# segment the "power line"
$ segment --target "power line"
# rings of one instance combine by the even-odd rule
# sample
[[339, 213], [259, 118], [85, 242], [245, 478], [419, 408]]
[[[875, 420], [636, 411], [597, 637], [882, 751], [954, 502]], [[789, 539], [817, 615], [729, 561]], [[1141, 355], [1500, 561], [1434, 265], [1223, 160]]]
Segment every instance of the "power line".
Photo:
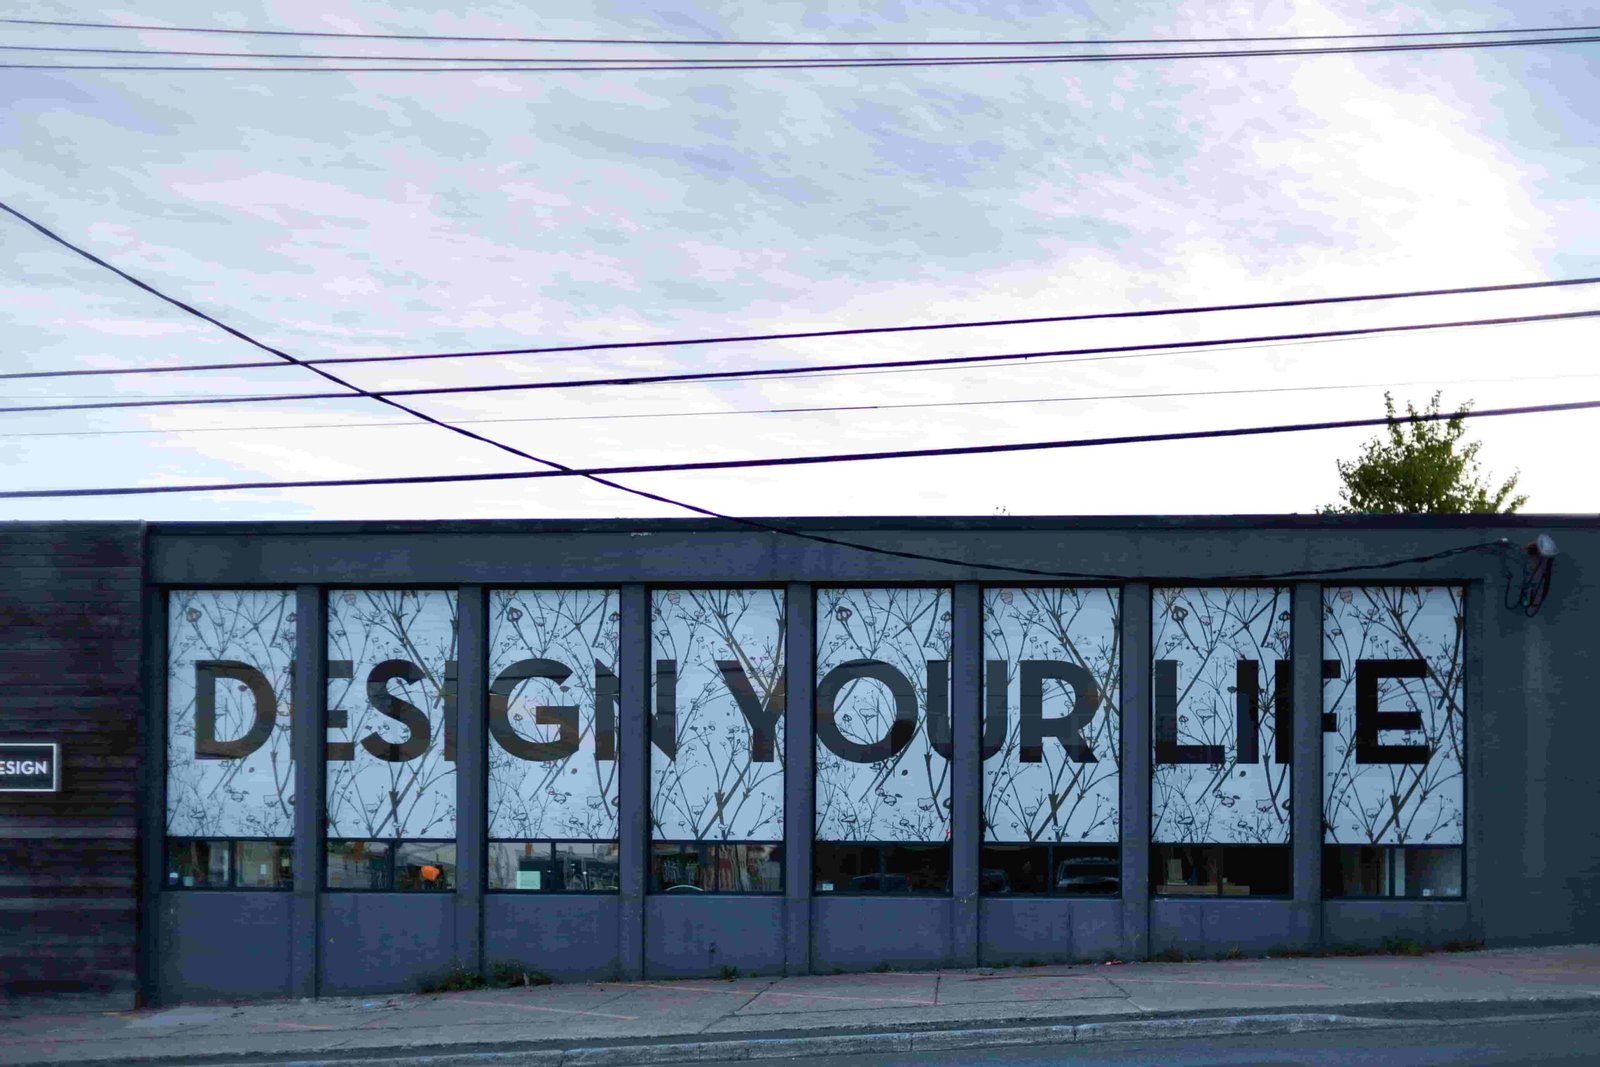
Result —
[[[1133, 400], [1300, 393], [1423, 386], [1431, 388], [1475, 384], [1503, 384], [1597, 378], [1600, 374], [1560, 374], [1556, 375], [1353, 383], [1235, 389], [1128, 393], [1006, 399], [763, 408], [549, 416], [470, 418], [452, 420], [460, 424], [508, 424], [618, 421], [703, 417], [802, 414], [960, 408], [1087, 402], [1109, 400]], [[276, 424], [245, 426], [163, 427], [109, 430], [0, 432], [0, 439], [17, 439], [206, 433], [274, 432], [287, 430], [421, 428], [414, 420], [383, 422], [346, 422]]]
[[217, 35], [462, 42], [471, 43], [626, 44], [665, 46], [827, 47], [993, 47], [1246, 42], [1420, 38], [1450, 36], [1481, 36], [1595, 30], [1600, 26], [1552, 26], [1494, 29], [1251, 36], [978, 40], [921, 41], [899, 40], [780, 39], [776, 40], [528, 37], [252, 29], [14, 18], [0, 18], [0, 24], [77, 29], [104, 29]]
[[379, 65], [358, 67], [332, 66], [221, 64], [112, 64], [2, 63], [0, 69], [123, 72], [412, 73], [559, 73], [862, 69], [1081, 64], [1262, 57], [1283, 57], [1442, 51], [1593, 43], [1600, 40], [1600, 34], [1541, 38], [1481, 39], [1467, 41], [1321, 47], [1101, 53], [1069, 53], [1012, 57], [966, 57], [954, 59], [884, 59], [796, 61], [759, 60], [693, 64], [672, 60], [648, 65], [613, 61], [579, 65], [500, 64], [461, 66], [425, 66]]
[[[1600, 309], [1519, 316], [1214, 339], [1021, 352], [735, 370], [457, 386], [436, 386], [381, 390], [362, 390], [361, 395], [371, 398], [460, 395], [657, 384], [678, 384], [719, 380], [778, 378], [830, 371], [990, 364], [1052, 356], [1082, 356], [1070, 362], [1093, 362], [1220, 346], [1326, 338], [1373, 336], [1426, 330], [1494, 326], [1600, 317]], [[0, 414], [243, 404], [348, 399], [349, 393], [278, 393], [104, 401], [68, 404], [20, 405], [0, 407]], [[332, 380], [349, 385], [316, 367], [310, 367]]]
[[144, 495], [265, 489], [290, 489], [490, 482], [567, 477], [604, 477], [633, 474], [681, 473], [923, 458], [943, 458], [1120, 445], [1247, 437], [1412, 423], [1597, 409], [1600, 401], [1595, 400], [1411, 415], [1394, 419], [1382, 417], [1090, 438], [809, 455], [604, 466], [587, 468], [561, 467], [555, 470], [395, 476], [334, 479], [70, 489], [20, 490], [0, 492], [0, 499]]
[[[844, 548], [882, 557], [941, 564], [996, 573], [1017, 574], [1073, 580], [1110, 580], [1115, 576], [967, 560], [861, 543], [781, 526], [768, 522], [735, 516], [653, 492], [624, 485], [602, 475], [587, 472], [580, 475], [598, 484], [734, 525], [834, 547]], [[49, 239], [154, 296], [254, 346], [293, 362], [296, 358], [271, 347], [140, 280], [63, 237], [2, 201], [0, 207]], [[374, 397], [384, 404], [467, 438], [560, 471], [575, 471], [568, 466], [539, 458], [523, 450], [440, 420], [394, 401]], [[1394, 567], [1504, 546], [1504, 538], [1500, 542], [1466, 546], [1423, 557], [1316, 570], [1281, 572], [1276, 577], [1295, 577]], [[310, 367], [323, 377], [334, 378], [329, 373]]]
[[[1166, 308], [920, 324], [633, 341], [376, 356], [351, 356], [301, 360], [307, 366], [406, 362], [728, 344], [969, 329], [1150, 318], [1230, 312], [1322, 306], [1590, 285], [1600, 283], [1600, 275], [1575, 278], [1472, 286]], [[280, 360], [123, 368], [101, 368], [0, 373], [0, 380], [234, 370], [285, 367]]]

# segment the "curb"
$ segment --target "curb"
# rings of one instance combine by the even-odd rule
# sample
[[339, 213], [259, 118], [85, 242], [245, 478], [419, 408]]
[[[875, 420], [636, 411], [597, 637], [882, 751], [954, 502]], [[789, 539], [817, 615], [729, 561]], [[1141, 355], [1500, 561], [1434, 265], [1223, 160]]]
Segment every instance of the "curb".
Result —
[[[1335, 1014], [1293, 1013], [1044, 1025], [785, 1038], [740, 1039], [515, 1051], [490, 1051], [401, 1056], [375, 1049], [373, 1055], [318, 1059], [254, 1060], [251, 1067], [345, 1067], [378, 1061], [396, 1067], [600, 1067], [761, 1060], [802, 1057], [899, 1054], [1024, 1045], [1046, 1045], [1140, 1039], [1165, 1039], [1282, 1034], [1341, 1029], [1364, 1029], [1413, 1024], [1420, 1020], [1383, 1019]], [[220, 1061], [194, 1067], [237, 1067]]]

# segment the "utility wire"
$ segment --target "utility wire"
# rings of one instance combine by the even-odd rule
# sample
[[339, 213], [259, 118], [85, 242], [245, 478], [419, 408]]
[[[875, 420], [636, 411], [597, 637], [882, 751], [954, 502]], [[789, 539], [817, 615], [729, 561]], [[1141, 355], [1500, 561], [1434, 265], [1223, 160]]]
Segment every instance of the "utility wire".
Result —
[[855, 59], [790, 61], [756, 60], [698, 64], [670, 60], [659, 63], [636, 64], [613, 61], [580, 65], [564, 64], [538, 65], [525, 63], [459, 66], [378, 65], [357, 67], [333, 66], [222, 64], [110, 64], [0, 63], [0, 69], [65, 70], [118, 72], [415, 73], [537, 73], [792, 70], [1038, 65], [1305, 56], [1445, 51], [1596, 43], [1600, 35], [1582, 35], [1379, 45], [1354, 45], [1308, 48], [1271, 48], [1105, 53], [1067, 53], [1012, 57], [967, 57], [952, 59]]
[[[461, 424], [508, 424], [619, 421], [684, 418], [831, 413], [966, 408], [1103, 401], [1283, 394], [1420, 386], [1437, 387], [1476, 384], [1518, 384], [1537, 381], [1561, 381], [1597, 378], [1600, 374], [1559, 374], [1540, 376], [1331, 384], [1300, 386], [1129, 393], [1005, 399], [729, 409], [549, 416], [470, 418], [452, 420]], [[0, 439], [78, 437], [225, 432], [233, 433], [317, 429], [421, 428], [416, 421], [352, 422], [273, 424], [247, 426], [159, 427], [135, 429], [64, 431], [31, 431], [0, 433]]]
[[217, 35], [497, 43], [580, 44], [629, 44], [666, 46], [821, 47], [960, 47], [1100, 45], [1424, 38], [1446, 36], [1479, 36], [1597, 30], [1600, 26], [1550, 26], [1495, 29], [1250, 36], [978, 40], [895, 40], [781, 39], [773, 40], [532, 37], [250, 29], [35, 19], [0, 17], [0, 24], [79, 29], [101, 29]]
[[597, 478], [618, 475], [699, 472], [907, 459], [984, 455], [1122, 445], [1247, 437], [1427, 422], [1599, 409], [1599, 399], [1546, 404], [1410, 415], [1396, 418], [1378, 417], [1104, 437], [842, 453], [573, 468], [563, 466], [553, 470], [366, 477], [320, 480], [296, 480], [68, 489], [18, 490], [0, 492], [0, 499], [146, 495], [267, 489], [290, 489], [490, 482], [569, 477]]
[[[953, 330], [1147, 318], [1334, 305], [1591, 285], [1600, 282], [1600, 275], [1567, 279], [1252, 302], [1019, 318], [934, 323], [617, 342], [377, 356], [351, 356], [301, 360], [307, 366], [386, 363], [693, 346]], [[255, 369], [288, 366], [280, 361], [257, 361], [126, 368], [106, 368], [0, 373], [0, 380]]]
[[[1229, 338], [976, 355], [735, 370], [457, 386], [432, 386], [403, 389], [361, 390], [360, 395], [375, 399], [398, 397], [459, 395], [654, 384], [785, 377], [829, 371], [971, 365], [1059, 356], [1081, 356], [1070, 362], [1093, 362], [1224, 345], [1381, 335], [1425, 330], [1521, 324], [1600, 317], [1600, 309], [1531, 315]], [[343, 392], [254, 394], [103, 401], [84, 403], [0, 406], [0, 414], [242, 404], [347, 399], [350, 394]], [[307, 368], [343, 385], [350, 384], [316, 367]]]
[[[372, 397], [382, 403], [460, 435], [561, 472], [575, 473], [603, 486], [742, 527], [879, 556], [996, 572], [1075, 580], [1107, 580], [1113, 576], [967, 560], [856, 542], [732, 515], [645, 490], [627, 486], [595, 472], [578, 472], [573, 468], [535, 456], [523, 450], [454, 425], [388, 399]], [[254, 346], [294, 363], [298, 360], [157, 289], [59, 235], [1, 200], [0, 207], [54, 242], [113, 273], [146, 292]], [[1281, 572], [1278, 577], [1296, 577], [1395, 567], [1503, 546], [1504, 539], [1496, 543], [1463, 546], [1425, 557], [1305, 571]], [[338, 381], [333, 375], [316, 368], [309, 368], [319, 375]], [[356, 385], [349, 388], [363, 393]]]

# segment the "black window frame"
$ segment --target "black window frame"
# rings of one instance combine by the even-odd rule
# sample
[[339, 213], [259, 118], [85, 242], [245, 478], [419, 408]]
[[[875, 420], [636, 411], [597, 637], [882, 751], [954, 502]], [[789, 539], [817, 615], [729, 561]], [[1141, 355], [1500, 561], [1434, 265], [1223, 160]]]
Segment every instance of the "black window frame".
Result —
[[[604, 896], [620, 894], [623, 870], [620, 839], [543, 838], [486, 838], [482, 892], [518, 896], [549, 896], [553, 895]], [[561, 845], [590, 845], [609, 846], [617, 850], [617, 887], [610, 889], [590, 889], [554, 888], [522, 889], [514, 887], [496, 887], [489, 884], [490, 872], [489, 852], [497, 846], [507, 845], [524, 846], [529, 845], [546, 846], [551, 871], [555, 869], [555, 848]]]
[[[1390, 844], [1324, 843], [1319, 858], [1321, 866], [1320, 899], [1332, 901], [1403, 901], [1460, 903], [1468, 898], [1468, 880], [1467, 847], [1464, 842], [1460, 844]], [[1410, 851], [1454, 851], [1460, 855], [1460, 890], [1458, 894], [1425, 896], [1418, 892], [1375, 894], [1361, 894], [1329, 893], [1329, 869], [1339, 869], [1339, 865], [1329, 865], [1329, 853], [1347, 850], [1365, 850], [1369, 849], [1394, 850], [1403, 853]], [[1392, 887], [1394, 880], [1394, 870], [1391, 865], [1388, 882]]]
[[[323, 836], [320, 859], [320, 891], [326, 893], [394, 893], [406, 895], [421, 894], [455, 894], [459, 888], [459, 878], [452, 877], [448, 889], [438, 890], [400, 888], [396, 883], [396, 862], [399, 849], [407, 845], [448, 845], [458, 850], [454, 870], [459, 873], [459, 841], [455, 838], [377, 838], [373, 837], [339, 838]], [[378, 887], [329, 886], [329, 849], [334, 845], [355, 843], [387, 845], [385, 865], [387, 885]]]
[[[294, 842], [293, 837], [264, 837], [260, 836], [218, 837], [191, 835], [171, 835], [163, 838], [163, 857], [165, 872], [162, 877], [161, 892], [253, 892], [280, 893], [293, 892], [296, 874], [293, 866]], [[171, 872], [173, 846], [198, 842], [227, 845], [229, 858], [228, 882], [224, 885], [198, 885], [188, 886], [170, 883], [168, 876]], [[241, 865], [238, 859], [238, 845], [252, 842], [272, 843], [280, 845], [289, 859], [290, 866], [287, 883], [269, 886], [238, 885], [238, 875]]]
[[[1152, 842], [1150, 843], [1148, 895], [1150, 899], [1183, 900], [1292, 900], [1294, 896], [1294, 848], [1292, 842], [1279, 843], [1195, 842]], [[1226, 871], [1225, 856], [1228, 851], [1261, 850], [1279, 850], [1287, 860], [1287, 889], [1281, 893], [1225, 893]], [[1161, 891], [1165, 881], [1157, 882], [1158, 874], [1162, 874], [1159, 853], [1165, 849], [1183, 849], [1215, 851], [1216, 891], [1211, 893], [1176, 893]]]
[[[812, 878], [811, 897], [816, 898], [849, 897], [862, 898], [890, 897], [896, 899], [911, 897], [930, 899], [951, 899], [953, 895], [953, 880], [955, 868], [952, 840], [939, 841], [849, 841], [814, 839], [812, 843]], [[881, 888], [852, 890], [846, 889], [822, 890], [818, 886], [816, 857], [818, 846], [829, 847], [845, 847], [876, 850], [878, 856], [877, 875]], [[946, 858], [946, 881], [944, 890], [929, 890], [909, 889], [905, 891], [893, 891], [881, 887], [884, 877], [892, 873], [886, 870], [886, 856], [890, 849], [907, 847], [928, 849], [943, 848]], [[871, 877], [870, 873], [855, 877]]]
[[[1120, 900], [1124, 895], [1122, 841], [1112, 842], [1063, 842], [1059, 841], [1009, 842], [984, 841], [980, 843], [978, 878], [980, 896], [989, 899], [1016, 897], [1031, 899], [1104, 900]], [[1021, 849], [1046, 849], [1046, 889], [1043, 893], [1010, 891], [1002, 892], [987, 891], [983, 887], [983, 873], [986, 868], [983, 859], [984, 851], [992, 849]], [[1066, 859], [1057, 859], [1056, 849], [1072, 850], [1081, 854], [1092, 850], [1115, 855], [1117, 891], [1113, 893], [1071, 893], [1059, 891], [1060, 866]]]

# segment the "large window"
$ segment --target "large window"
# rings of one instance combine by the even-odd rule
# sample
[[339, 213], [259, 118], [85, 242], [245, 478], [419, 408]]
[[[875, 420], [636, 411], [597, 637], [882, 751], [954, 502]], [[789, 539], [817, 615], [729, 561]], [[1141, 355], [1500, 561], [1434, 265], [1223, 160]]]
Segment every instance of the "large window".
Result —
[[326, 885], [329, 889], [453, 891], [456, 878], [456, 779], [455, 775], [457, 595], [451, 590], [331, 590], [328, 595], [326, 818], [327, 822]]
[[1323, 887], [1325, 896], [1450, 898], [1463, 894], [1464, 764], [1466, 738], [1464, 592], [1456, 587], [1369, 586], [1325, 588], [1323, 607], [1324, 854]]
[[652, 708], [650, 733], [651, 891], [671, 893], [781, 893], [784, 819], [784, 593], [776, 589], [671, 589], [651, 594]]
[[950, 700], [951, 596], [946, 588], [844, 588], [818, 590], [816, 604], [816, 745], [814, 887], [816, 893], [943, 892], [950, 892], [951, 756]]
[[618, 701], [619, 592], [613, 589], [491, 590], [489, 601], [489, 751], [487, 888], [494, 891], [556, 892], [615, 892], [618, 888]]
[[1120, 683], [1119, 592], [1114, 589], [1039, 588], [993, 588], [984, 592], [983, 842], [979, 890], [987, 894], [1116, 895], [1120, 888]]
[[289, 889], [294, 879], [289, 855], [294, 823], [295, 785], [290, 723], [290, 685], [295, 645], [295, 597], [291, 591], [172, 590], [168, 595], [166, 806], [167, 861], [164, 882], [167, 888], [224, 888]]
[[1292, 688], [1290, 653], [1292, 621], [1290, 590], [1283, 588], [1213, 587], [1209, 588], [1157, 588], [1152, 597], [1152, 892], [1167, 895], [1289, 895], [1291, 874], [1290, 825], [1292, 733], [1288, 711]]

